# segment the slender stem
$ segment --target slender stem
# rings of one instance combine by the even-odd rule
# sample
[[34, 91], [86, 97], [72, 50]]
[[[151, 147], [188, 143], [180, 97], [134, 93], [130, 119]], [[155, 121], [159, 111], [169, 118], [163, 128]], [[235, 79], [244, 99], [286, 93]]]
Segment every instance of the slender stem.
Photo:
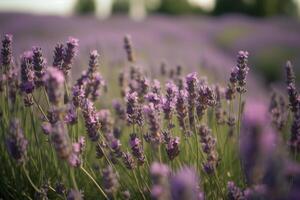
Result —
[[81, 166], [81, 169], [92, 181], [100, 191], [104, 197], [108, 200], [109, 200], [109, 199], [105, 193], [93, 177]]
[[32, 96], [34, 101], [40, 111], [43, 115], [46, 120], [49, 121], [48, 117], [47, 116], [41, 107], [38, 103], [33, 94]]
[[146, 196], [145, 198], [143, 191], [140, 189], [140, 185], [137, 178], [136, 174], [134, 170], [132, 170], [133, 175], [138, 188], [144, 200], [146, 200]]
[[[32, 126], [34, 134], [34, 135], [36, 142], [37, 148], [39, 148], [42, 147], [41, 146], [38, 139], [37, 132], [35, 126], [36, 122], [35, 124], [33, 109], [32, 106], [30, 111], [31, 117]], [[39, 149], [39, 158], [41, 170], [41, 172], [44, 172], [43, 167], [42, 153], [41, 149]]]
[[23, 169], [23, 170], [27, 178], [31, 185], [35, 190], [36, 192], [40, 193], [40, 191], [36, 185], [35, 187], [35, 185], [31, 179], [28, 172], [25, 167], [25, 164], [22, 165]]
[[77, 183], [75, 177], [74, 170], [71, 166], [70, 173], [73, 184], [73, 186], [74, 186], [77, 191], [78, 189]]
[[239, 96], [239, 100], [238, 105], [239, 106], [238, 111], [238, 118], [237, 131], [238, 137], [240, 134], [240, 126], [241, 118], [241, 114], [242, 104], [241, 106], [242, 102], [242, 95], [240, 92]]

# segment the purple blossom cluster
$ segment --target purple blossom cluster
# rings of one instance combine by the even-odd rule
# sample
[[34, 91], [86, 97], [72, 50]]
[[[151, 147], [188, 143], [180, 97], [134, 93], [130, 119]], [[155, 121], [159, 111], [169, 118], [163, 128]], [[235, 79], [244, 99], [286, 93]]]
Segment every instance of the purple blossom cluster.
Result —
[[24, 163], [26, 160], [27, 149], [28, 145], [28, 141], [25, 137], [23, 131], [21, 127], [20, 121], [17, 119], [12, 119], [10, 123], [9, 130], [9, 132], [6, 139], [6, 146], [9, 153], [11, 157], [15, 159], [19, 164]]
[[218, 155], [216, 149], [216, 139], [212, 137], [211, 131], [209, 128], [204, 125], [200, 125], [199, 128], [200, 144], [201, 142], [203, 152], [207, 155], [206, 160], [206, 161], [203, 166], [204, 171], [208, 174], [210, 174], [214, 173], [217, 167], [219, 162], [218, 159]]
[[[198, 78], [196, 72], [183, 76], [183, 68], [178, 66], [170, 79], [152, 79], [137, 63], [134, 57], [130, 37], [125, 36], [124, 45], [130, 66], [123, 69], [119, 84], [124, 100], [112, 102], [115, 113], [105, 107], [105, 103], [97, 101], [102, 86], [106, 84], [99, 72], [99, 53], [95, 51], [90, 52], [89, 65], [72, 87], [72, 94], [68, 94], [68, 79], [78, 47], [78, 39], [70, 38], [66, 46], [58, 44], [55, 48], [53, 66], [46, 67], [46, 60], [40, 47], [36, 47], [22, 55], [20, 65], [14, 65], [11, 48], [12, 38], [6, 35], [2, 41], [1, 62], [8, 70], [1, 70], [1, 80], [7, 83], [0, 92], [7, 91], [1, 99], [1, 132], [7, 133], [4, 137], [8, 155], [19, 164], [15, 166], [10, 161], [4, 167], [7, 173], [17, 172], [14, 176], [23, 173], [20, 180], [27, 178], [30, 184], [35, 190], [34, 198], [45, 199], [53, 195], [68, 199], [83, 199], [83, 193], [77, 186], [88, 188], [85, 194], [89, 199], [93, 190], [83, 185], [85, 180], [77, 178], [86, 175], [106, 199], [141, 199], [173, 200], [186, 199], [196, 200], [224, 198], [233, 199], [297, 199], [299, 195], [300, 177], [300, 166], [297, 162], [300, 145], [300, 106], [293, 68], [289, 61], [286, 66], [287, 86], [289, 105], [287, 105], [285, 97], [276, 93], [271, 98], [269, 109], [258, 101], [245, 103], [241, 101], [236, 114], [235, 97], [236, 93], [246, 93], [246, 79], [248, 71], [248, 54], [245, 50], [238, 53], [237, 65], [233, 70], [226, 90], [220, 85], [209, 85], [205, 78]], [[32, 127], [27, 123], [27, 119], [17, 120], [15, 116], [26, 116], [18, 102], [18, 94], [22, 95], [26, 106], [32, 105]], [[53, 157], [42, 145], [49, 143], [60, 159], [67, 163], [70, 168], [63, 167]], [[41, 171], [43, 181], [50, 179], [46, 183], [29, 178], [36, 170]], [[35, 100], [37, 94], [45, 96], [45, 100], [49, 100], [46, 105]], [[52, 176], [56, 170], [61, 177], [55, 187], [51, 182], [56, 176]], [[86, 141], [85, 137], [81, 136], [84, 126], [90, 140]], [[41, 169], [45, 161], [55, 164]], [[18, 66], [20, 69], [21, 83], [18, 82]], [[40, 145], [31, 145], [32, 138]], [[160, 73], [166, 75], [165, 65]], [[26, 169], [27, 165], [33, 168], [29, 173]], [[25, 170], [14, 170], [21, 165]], [[220, 135], [229, 130], [229, 135]], [[239, 182], [228, 181], [228, 177]], [[70, 172], [70, 176], [65, 176], [65, 172]], [[10, 98], [10, 102], [6, 102], [6, 97]], [[88, 160], [94, 160], [91, 166]], [[42, 117], [35, 117], [38, 112]], [[72, 101], [64, 100], [72, 97]], [[45, 135], [37, 135], [40, 131]], [[285, 151], [287, 145], [290, 152]], [[7, 176], [2, 183], [8, 181]], [[290, 117], [288, 107], [292, 113]], [[36, 130], [37, 123], [40, 129]], [[46, 94], [42, 93], [45, 88]]]

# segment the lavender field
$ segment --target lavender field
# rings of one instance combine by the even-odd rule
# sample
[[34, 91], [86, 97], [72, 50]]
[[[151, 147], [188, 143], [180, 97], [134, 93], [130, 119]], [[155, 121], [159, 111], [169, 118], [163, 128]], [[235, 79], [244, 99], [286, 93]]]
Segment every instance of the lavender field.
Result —
[[299, 66], [300, 40], [300, 24], [296, 20], [282, 17], [259, 19], [236, 15], [217, 17], [183, 17], [151, 16], [142, 22], [134, 22], [121, 15], [102, 21], [89, 16], [75, 16], [66, 18], [53, 16], [38, 16], [23, 14], [0, 13], [1, 40], [0, 73], [0, 135], [1, 139], [0, 152], [0, 199], [65, 199], [70, 200], [93, 199], [117, 199], [196, 200], [213, 199], [248, 200], [257, 199], [300, 200], [300, 98], [298, 92], [300, 76]]

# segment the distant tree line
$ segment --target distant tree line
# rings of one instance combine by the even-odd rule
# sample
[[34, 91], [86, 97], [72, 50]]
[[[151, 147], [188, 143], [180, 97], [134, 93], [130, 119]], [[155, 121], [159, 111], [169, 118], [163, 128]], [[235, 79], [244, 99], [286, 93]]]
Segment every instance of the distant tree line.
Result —
[[[211, 14], [218, 15], [229, 13], [242, 13], [254, 16], [264, 17], [276, 15], [297, 15], [297, 6], [293, 0], [216, 0], [215, 9], [207, 14]], [[156, 12], [160, 13], [173, 15], [190, 14], [201, 14], [206, 13], [200, 8], [192, 5], [186, 0], [155, 0], [160, 3], [154, 8], [149, 9], [149, 7], [146, 0], [144, 0], [145, 4], [145, 10], [148, 10], [148, 12]], [[95, 0], [78, 0], [76, 8], [76, 12], [82, 14], [88, 13], [95, 12]], [[129, 9], [129, 0], [110, 0], [113, 1], [112, 8], [111, 8], [114, 13], [123, 12], [127, 12]]]
[[217, 15], [234, 12], [237, 13], [242, 13], [250, 15], [264, 17], [276, 15], [296, 15], [297, 13], [297, 6], [293, 0], [216, 0], [216, 5], [213, 13]]

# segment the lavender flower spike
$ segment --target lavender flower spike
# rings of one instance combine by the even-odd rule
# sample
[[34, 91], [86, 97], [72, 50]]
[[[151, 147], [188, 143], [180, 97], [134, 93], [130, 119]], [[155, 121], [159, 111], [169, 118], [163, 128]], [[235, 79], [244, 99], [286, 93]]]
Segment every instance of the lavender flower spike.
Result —
[[207, 174], [211, 174], [214, 173], [215, 170], [218, 165], [218, 157], [216, 149], [216, 139], [212, 137], [211, 131], [208, 127], [204, 125], [200, 125], [199, 128], [200, 141], [202, 145], [202, 149], [205, 154], [207, 155], [206, 162], [203, 166], [204, 170]]
[[186, 83], [187, 87], [186, 89], [188, 93], [188, 113], [190, 125], [192, 127], [194, 127], [195, 119], [195, 101], [197, 96], [196, 92], [197, 90], [197, 86], [198, 82], [197, 75], [196, 73], [191, 73], [186, 76]]
[[62, 69], [65, 75], [68, 75], [70, 70], [72, 67], [73, 61], [77, 53], [79, 44], [78, 43], [79, 40], [77, 38], [69, 37], [69, 40], [67, 42], [67, 47], [65, 49], [63, 62], [62, 67]]
[[25, 138], [23, 132], [22, 128], [21, 130], [20, 121], [17, 119], [12, 119], [10, 123], [9, 132], [9, 133], [6, 139], [6, 143], [7, 149], [11, 157], [15, 159], [17, 162], [21, 164], [21, 163], [25, 162], [27, 150], [28, 142]]
[[23, 93], [29, 94], [33, 92], [35, 86], [34, 83], [34, 73], [32, 63], [32, 52], [28, 51], [25, 51], [21, 57], [21, 84], [20, 88]]
[[132, 170], [136, 168], [136, 165], [132, 156], [129, 152], [125, 152], [125, 154], [124, 152], [122, 156], [123, 160], [123, 161], [127, 169]]
[[126, 35], [124, 38], [124, 48], [126, 52], [127, 56], [127, 60], [132, 63], [136, 60], [135, 59], [133, 53], [133, 49], [132, 44], [131, 37], [130, 35]]
[[110, 196], [113, 197], [114, 194], [118, 191], [119, 185], [118, 178], [118, 174], [114, 172], [113, 168], [111, 166], [107, 166], [104, 170], [103, 168], [103, 183], [105, 192]]
[[172, 200], [180, 200], [184, 199], [195, 200], [199, 200], [199, 198], [202, 200], [204, 199], [203, 196], [202, 192], [200, 191], [198, 183], [199, 183], [198, 177], [195, 171], [195, 170], [188, 168], [183, 168], [174, 176], [171, 179], [171, 190]]
[[184, 132], [186, 132], [185, 118], [187, 117], [188, 113], [186, 102], [187, 96], [188, 95], [186, 91], [185, 90], [181, 90], [178, 92], [176, 104], [177, 117], [179, 124], [179, 125]]
[[149, 103], [149, 105], [145, 105], [143, 109], [148, 119], [149, 129], [150, 134], [149, 136], [150, 142], [154, 144], [158, 144], [162, 142], [162, 136], [160, 128], [160, 121], [159, 116], [156, 109], [155, 108], [153, 103]]
[[7, 71], [9, 67], [9, 66], [12, 62], [12, 44], [13, 36], [9, 34], [5, 34], [2, 40], [1, 58], [1, 62], [3, 68], [4, 67], [6, 68], [3, 70]]
[[150, 171], [151, 177], [153, 184], [153, 185], [150, 192], [151, 192], [151, 195], [152, 199], [157, 200], [159, 200], [170, 199], [169, 182], [169, 177], [171, 173], [171, 172], [168, 166], [167, 165], [156, 162], [155, 162], [151, 164]]
[[99, 133], [100, 125], [97, 113], [96, 114], [96, 110], [92, 102], [88, 99], [84, 99], [83, 103], [82, 104], [82, 111], [85, 122], [85, 124], [89, 138], [92, 140], [90, 141], [97, 141], [99, 137]]
[[135, 92], [130, 92], [126, 94], [126, 99], [127, 107], [126, 105], [127, 122], [130, 124], [137, 124], [141, 125], [143, 122], [142, 114], [140, 104], [139, 106], [138, 99], [138, 94]]
[[180, 151], [179, 149], [180, 139], [179, 137], [171, 137], [168, 142], [167, 141], [166, 148], [167, 154], [170, 160], [172, 160], [179, 155]]
[[240, 93], [245, 93], [246, 91], [245, 84], [246, 86], [246, 77], [248, 73], [249, 69], [248, 64], [248, 57], [249, 53], [246, 51], [240, 51], [238, 52], [237, 67], [237, 76], [238, 84], [237, 91]]
[[83, 200], [83, 195], [82, 191], [74, 190], [76, 189], [70, 189], [72, 190], [68, 191], [67, 198], [67, 200]]
[[63, 75], [62, 72], [57, 69], [53, 67], [49, 67], [46, 72], [44, 76], [44, 80], [46, 88], [47, 93], [49, 98], [49, 100], [52, 104], [57, 106], [58, 105], [63, 102], [64, 94], [64, 80], [65, 80]]
[[236, 186], [234, 182], [230, 181], [227, 184], [228, 195], [228, 199], [231, 200], [246, 200], [244, 193], [241, 189]]
[[45, 72], [46, 62], [45, 58], [43, 57], [41, 48], [37, 47], [33, 47], [33, 51], [32, 49], [33, 55], [33, 65], [35, 73], [35, 85], [38, 87], [42, 85], [43, 85], [43, 77]]
[[59, 158], [64, 159], [68, 159], [72, 152], [72, 148], [71, 141], [68, 134], [67, 129], [67, 128], [63, 122], [59, 121], [52, 125], [52, 127], [51, 140], [53, 144], [57, 154]]
[[138, 138], [136, 134], [131, 134], [130, 137], [130, 145], [132, 152], [133, 156], [137, 158], [138, 162], [138, 165], [143, 165], [145, 161], [145, 157], [143, 149], [142, 145], [141, 147], [141, 142], [139, 138]]
[[295, 84], [295, 73], [292, 65], [290, 61], [287, 61], [285, 66], [286, 74], [286, 81], [287, 85], [294, 84]]
[[23, 100], [26, 107], [33, 105], [33, 100], [31, 94], [32, 94], [35, 87], [34, 80], [34, 73], [32, 63], [32, 52], [28, 51], [26, 53], [25, 51], [21, 57], [21, 80], [20, 89], [23, 95]]
[[62, 66], [64, 57], [64, 45], [59, 43], [57, 44], [56, 44], [54, 52], [53, 61], [53, 65], [52, 63], [53, 67], [54, 67], [60, 70], [62, 70]]

